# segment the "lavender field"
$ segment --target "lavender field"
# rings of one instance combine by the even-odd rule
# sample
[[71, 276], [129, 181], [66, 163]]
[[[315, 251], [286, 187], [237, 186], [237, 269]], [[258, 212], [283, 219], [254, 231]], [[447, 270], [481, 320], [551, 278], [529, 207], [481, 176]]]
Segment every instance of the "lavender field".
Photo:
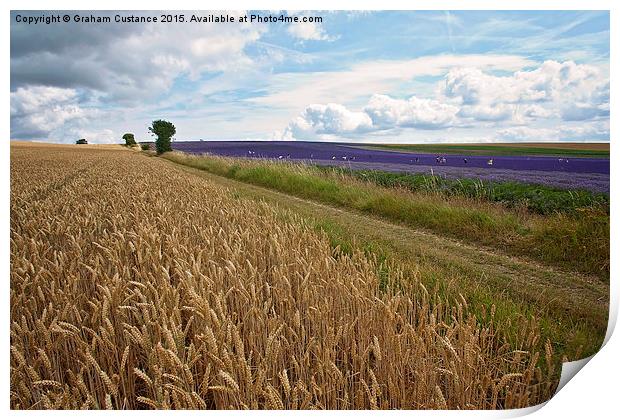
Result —
[[209, 153], [223, 156], [301, 161], [318, 165], [347, 167], [353, 169], [372, 169], [395, 172], [426, 173], [445, 176], [449, 178], [474, 178], [491, 181], [515, 181], [536, 184], [541, 184], [564, 189], [584, 189], [597, 192], [609, 192], [610, 168], [609, 159], [601, 158], [550, 157], [544, 156], [442, 155], [423, 153], [412, 153], [365, 148], [361, 145], [334, 143], [307, 142], [213, 141], [203, 142], [187, 141], [172, 143], [175, 150], [193, 154]]

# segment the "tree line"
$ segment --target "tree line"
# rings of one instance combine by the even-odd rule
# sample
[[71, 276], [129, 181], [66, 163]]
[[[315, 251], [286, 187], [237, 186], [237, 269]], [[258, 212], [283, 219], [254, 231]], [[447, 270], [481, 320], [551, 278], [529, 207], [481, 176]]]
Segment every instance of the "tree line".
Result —
[[[151, 125], [148, 129], [156, 139], [155, 144], [157, 155], [167, 152], [172, 151], [171, 143], [171, 139], [176, 132], [176, 128], [173, 123], [165, 120], [158, 119], [153, 121]], [[121, 137], [125, 142], [125, 146], [131, 147], [136, 145], [135, 137], [133, 133], [126, 133]], [[83, 138], [76, 141], [76, 144], [89, 144], [86, 139]], [[143, 144], [142, 146], [143, 150], [148, 150], [149, 146]]]

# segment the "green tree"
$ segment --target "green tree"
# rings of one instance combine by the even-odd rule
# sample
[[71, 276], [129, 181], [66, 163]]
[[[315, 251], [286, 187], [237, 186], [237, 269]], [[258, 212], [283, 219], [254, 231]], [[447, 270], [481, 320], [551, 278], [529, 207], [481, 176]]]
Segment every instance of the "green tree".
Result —
[[153, 135], [157, 136], [156, 143], [156, 151], [158, 155], [172, 150], [171, 145], [171, 137], [176, 133], [176, 129], [174, 125], [170, 122], [163, 120], [154, 120], [149, 130]]
[[136, 145], [134, 134], [130, 133], [125, 133], [122, 137], [125, 141], [125, 145], [128, 146], [132, 146]]
[[80, 139], [76, 141], [76, 144], [88, 144], [87, 140], [85, 139]]

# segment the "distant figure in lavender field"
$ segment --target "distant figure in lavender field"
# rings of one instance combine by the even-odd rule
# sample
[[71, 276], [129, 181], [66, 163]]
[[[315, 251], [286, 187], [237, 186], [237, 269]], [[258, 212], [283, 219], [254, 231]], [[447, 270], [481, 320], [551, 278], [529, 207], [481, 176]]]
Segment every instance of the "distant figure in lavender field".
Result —
[[465, 158], [463, 160], [465, 165], [466, 163], [467, 165], [467, 158]]
[[487, 162], [488, 165], [491, 166], [493, 165], [493, 159], [489, 159]]

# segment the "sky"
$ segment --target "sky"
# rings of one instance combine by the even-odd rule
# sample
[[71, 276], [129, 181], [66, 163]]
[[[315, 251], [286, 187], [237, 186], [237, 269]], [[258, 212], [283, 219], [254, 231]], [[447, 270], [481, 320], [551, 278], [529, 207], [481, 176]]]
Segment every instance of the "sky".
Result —
[[[137, 140], [151, 140], [147, 128], [154, 119], [167, 119], [177, 126], [176, 140], [310, 140], [391, 143], [575, 141], [609, 141], [609, 11], [362, 11], [183, 12], [186, 18], [224, 14], [238, 18], [249, 14], [321, 17], [322, 23], [75, 23], [27, 24], [17, 19], [55, 15], [110, 16], [114, 20], [115, 12], [11, 12], [10, 90], [11, 138], [67, 143], [86, 137], [91, 143], [118, 143], [125, 132], [135, 133]], [[158, 12], [122, 12], [123, 16], [161, 16]]]

